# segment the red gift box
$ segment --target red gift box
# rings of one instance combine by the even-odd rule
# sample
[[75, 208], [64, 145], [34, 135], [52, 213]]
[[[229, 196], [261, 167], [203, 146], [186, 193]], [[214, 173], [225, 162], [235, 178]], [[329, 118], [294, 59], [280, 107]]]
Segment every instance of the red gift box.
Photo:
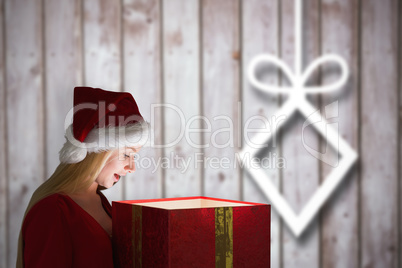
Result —
[[116, 267], [236, 267], [270, 267], [270, 205], [204, 197], [188, 197], [184, 198], [174, 198], [121, 201], [112, 203], [113, 217], [113, 243], [115, 263]]

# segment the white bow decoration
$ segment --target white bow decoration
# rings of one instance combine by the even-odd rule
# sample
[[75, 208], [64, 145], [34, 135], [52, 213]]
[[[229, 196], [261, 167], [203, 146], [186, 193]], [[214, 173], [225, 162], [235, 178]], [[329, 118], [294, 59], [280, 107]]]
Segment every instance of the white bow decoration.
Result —
[[[331, 54], [323, 55], [312, 62], [302, 74], [301, 69], [301, 53], [302, 49], [301, 42], [301, 0], [296, 0], [295, 17], [296, 40], [295, 47], [295, 72], [293, 73], [285, 62], [274, 55], [265, 54], [256, 56], [250, 63], [247, 73], [248, 78], [251, 84], [257, 89], [270, 94], [276, 94], [280, 93], [290, 95], [285, 104], [272, 116], [276, 118], [284, 116], [288, 119], [298, 110], [307, 120], [303, 126], [302, 139], [304, 142], [304, 128], [311, 125], [336, 149], [341, 153], [342, 157], [338, 164], [319, 187], [298, 215], [297, 216], [267, 174], [260, 168], [252, 168], [245, 163], [243, 163], [248, 172], [258, 185], [266, 196], [272, 203], [276, 210], [286, 223], [295, 236], [300, 236], [323, 205], [342, 180], [357, 158], [357, 154], [336, 131], [332, 128], [320, 113], [317, 121], [317, 111], [307, 100], [306, 94], [326, 93], [341, 89], [346, 84], [349, 74], [349, 70], [346, 61], [338, 55]], [[306, 87], [306, 83], [311, 75], [320, 65], [328, 62], [332, 62], [338, 65], [341, 70], [341, 75], [339, 80], [334, 83], [327, 85]], [[255, 72], [260, 63], [270, 63], [284, 72], [291, 82], [291, 87], [279, 87], [275, 85], [264, 84], [257, 79]], [[280, 120], [277, 125], [274, 133], [259, 132], [253, 138], [254, 144], [267, 144], [275, 133], [287, 120]], [[243, 161], [247, 159], [246, 154], [250, 154], [254, 158], [261, 147], [255, 148], [246, 143], [239, 155], [239, 161]], [[308, 151], [318, 159], [325, 161], [320, 153], [316, 152], [304, 144], [307, 151]], [[316, 124], [318, 120], [321, 124]]]

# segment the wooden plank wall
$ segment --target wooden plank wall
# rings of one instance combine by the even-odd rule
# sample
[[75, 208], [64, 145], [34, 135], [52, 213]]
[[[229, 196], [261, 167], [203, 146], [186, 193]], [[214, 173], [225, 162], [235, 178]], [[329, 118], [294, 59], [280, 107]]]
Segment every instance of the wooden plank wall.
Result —
[[[283, 194], [291, 206], [297, 213], [301, 211], [303, 207], [314, 193], [319, 185], [319, 173], [318, 173], [320, 161], [308, 153], [301, 142], [301, 133], [303, 124], [305, 120], [299, 113], [290, 118], [281, 133], [281, 156], [286, 159], [286, 168], [281, 169]], [[304, 267], [319, 268], [319, 253], [320, 241], [318, 225], [318, 217], [310, 225], [302, 236], [296, 239], [287, 227], [284, 228], [282, 233], [283, 267]], [[315, 0], [306, 0], [303, 6], [303, 28], [302, 37], [303, 41], [302, 54], [302, 68], [305, 69], [310, 62], [319, 56], [319, 1]], [[295, 15], [295, 5], [293, 0], [281, 1], [281, 9], [279, 10], [281, 26], [280, 33], [280, 56], [284, 60], [293, 71], [295, 64], [295, 29], [294, 25]], [[307, 128], [305, 132], [306, 143], [313, 148], [318, 148], [319, 138], [311, 128]], [[307, 98], [316, 107], [318, 107], [318, 95], [311, 95]], [[287, 79], [283, 76], [281, 82], [282, 86], [290, 86]], [[309, 80], [313, 84], [317, 82], [317, 77], [314, 77]], [[282, 104], [287, 100], [284, 97]]]
[[[279, 96], [269, 95], [253, 89], [247, 80], [246, 74], [247, 64], [254, 56], [263, 53], [268, 53], [279, 56], [279, 40], [275, 40], [272, 36], [279, 36], [279, 30], [278, 11], [280, 6], [277, 1], [251, 0], [253, 1], [242, 1], [242, 39], [250, 41], [242, 43], [242, 108], [242, 123], [243, 129], [247, 127], [254, 128], [262, 128], [266, 126], [268, 129], [272, 126], [268, 123], [261, 126], [263, 117], [270, 119], [272, 114], [279, 108]], [[279, 217], [274, 209], [272, 209], [271, 220], [271, 268], [280, 267], [281, 253], [281, 231], [282, 225]], [[242, 187], [243, 199], [252, 202], [267, 202], [265, 197], [246, 172], [243, 172]], [[271, 84], [279, 84], [279, 74], [275, 71], [261, 74], [260, 79]], [[279, 170], [274, 168], [266, 169], [267, 174], [271, 177], [278, 187], [280, 187]], [[271, 154], [279, 154], [278, 147], [274, 145], [269, 147]], [[251, 138], [254, 133], [252, 131], [247, 137]], [[265, 149], [264, 154], [269, 155]], [[243, 144], [244, 144], [246, 137], [244, 137]]]
[[[122, 91], [122, 50], [121, 10], [121, 5], [120, 1], [97, 0], [82, 1], [83, 9], [83, 40], [84, 68], [84, 84], [116, 91]], [[112, 188], [105, 191], [105, 195], [110, 199], [117, 200], [123, 198], [123, 189], [124, 183], [119, 183]]]
[[[352, 74], [342, 91], [323, 95], [321, 99], [321, 107], [338, 100], [338, 117], [336, 121], [340, 135], [354, 148], [359, 148], [359, 100], [359, 79], [360, 70], [358, 65], [359, 55], [359, 1], [329, 1], [325, 0], [321, 4], [321, 53], [335, 53], [343, 57], [346, 61]], [[322, 254], [320, 267], [359, 267], [359, 235], [357, 231], [359, 227], [358, 222], [358, 180], [359, 170], [355, 168], [345, 178], [331, 200], [324, 208], [321, 215], [321, 244]], [[322, 83], [326, 84], [336, 80], [339, 76], [338, 72], [331, 71], [331, 66], [327, 66], [323, 71]], [[333, 169], [328, 165], [322, 165], [321, 172], [321, 181]], [[325, 34], [336, 31], [337, 35]], [[344, 230], [340, 234], [339, 230]]]
[[[23, 214], [32, 192], [51, 174], [58, 164], [58, 152], [64, 142], [64, 119], [72, 104], [72, 90], [75, 85], [87, 85], [117, 91], [129, 91], [134, 95], [145, 118], [152, 121], [155, 144], [170, 143], [178, 137], [182, 128], [180, 112], [184, 117], [187, 129], [198, 128], [205, 129], [203, 133], [185, 133], [173, 147], [142, 150], [136, 171], [106, 193], [110, 200], [203, 195], [270, 203], [249, 176], [239, 168], [214, 168], [210, 162], [204, 165], [202, 158], [227, 157], [231, 165], [244, 140], [243, 131], [247, 123], [250, 128], [261, 127], [261, 117], [269, 118], [286, 100], [286, 96], [264, 94], [250, 87], [245, 74], [250, 60], [261, 52], [277, 55], [294, 69], [294, 0], [164, 0], [64, 0], [55, 2], [50, 0], [0, 0], [0, 267], [14, 267], [17, 248], [17, 239]], [[307, 230], [299, 239], [294, 237], [273, 208], [272, 214], [271, 268], [313, 267], [402, 267], [402, 185], [400, 181], [402, 170], [401, 124], [402, 120], [402, 4], [400, 0], [303, 0], [303, 67], [323, 53], [337, 53], [347, 61], [351, 74], [346, 86], [340, 92], [309, 96], [311, 103], [323, 112], [326, 106], [337, 101], [337, 119], [331, 123], [337, 126], [340, 134], [359, 154], [359, 160]], [[296, 115], [285, 127], [275, 142], [260, 155], [285, 157], [286, 168], [266, 170], [294, 209], [299, 212], [332, 168], [309, 155], [300, 144], [300, 129], [304, 119]], [[339, 70], [326, 64], [310, 80], [310, 84], [329, 83], [338, 79]], [[306, 133], [306, 141], [311, 148], [326, 149], [326, 142], [309, 128]], [[268, 83], [288, 85], [287, 79], [274, 69], [259, 78]], [[169, 169], [154, 164], [162, 157], [169, 160]], [[185, 164], [174, 162], [174, 155], [191, 162]], [[189, 142], [208, 146], [195, 148]], [[154, 107], [162, 102], [170, 106]], [[228, 128], [234, 129], [233, 136], [229, 135]], [[218, 149], [213, 142], [224, 147]]]
[[401, 45], [398, 41], [398, 19], [402, 14], [398, 14], [400, 2], [395, 0], [381, 2], [372, 0], [362, 2], [361, 11], [362, 20], [361, 37], [361, 93], [360, 97], [361, 107], [361, 130], [360, 151], [362, 168], [360, 201], [361, 207], [361, 266], [366, 267], [399, 267], [397, 254], [399, 245], [398, 236], [398, 193], [398, 164], [398, 117], [398, 49]]
[[7, 124], [6, 128], [7, 136], [7, 193], [7, 237], [8, 267], [12, 266], [11, 263], [15, 263], [20, 225], [26, 206], [34, 189], [45, 180], [44, 141], [44, 112], [43, 49], [43, 19], [41, 0], [33, 1], [14, 0], [5, 2], [5, 28], [6, 69], [6, 84], [5, 91], [6, 106], [1, 109], [7, 116]]
[[[6, 164], [7, 158], [6, 125], [7, 127], [6, 118], [6, 114], [3, 109], [0, 113], [0, 182], [0, 251], [0, 267], [7, 267], [7, 245], [8, 241], [7, 236], [7, 192], [7, 173]], [[0, 104], [2, 107], [6, 107], [6, 95], [5, 88], [6, 90], [5, 71], [5, 62], [4, 21], [4, 1], [1, 1], [0, 12], [1, 12], [0, 29], [1, 34], [0, 35], [1, 39], [0, 46], [0, 91]]]
[[221, 1], [207, 0], [202, 2], [202, 42], [203, 76], [202, 91], [203, 113], [212, 125], [211, 133], [206, 132], [204, 136], [204, 142], [210, 144], [205, 150], [204, 186], [206, 196], [215, 196], [221, 198], [236, 199], [240, 198], [239, 172], [237, 168], [215, 165], [211, 164], [214, 158], [227, 159], [232, 164], [235, 160], [235, 153], [239, 147], [239, 103], [240, 99], [239, 64], [240, 57], [239, 48], [240, 43], [239, 32], [239, 11], [240, 5], [239, 1], [225, 0]]
[[[161, 91], [161, 43], [160, 45], [161, 23], [161, 3], [156, 0], [149, 1], [131, 0], [125, 0], [122, 9], [123, 27], [123, 80], [124, 84], [123, 88], [133, 94], [140, 107], [140, 111], [144, 117], [150, 120], [154, 118], [152, 121], [154, 126], [161, 126], [162, 122], [161, 110], [160, 108], [152, 110], [151, 105], [161, 103], [162, 94]], [[162, 169], [151, 164], [151, 172], [145, 168], [142, 169], [140, 165], [134, 174], [129, 174], [125, 180], [124, 191], [124, 199], [137, 199], [150, 198], [162, 195]], [[161, 149], [151, 150], [144, 149], [141, 153], [142, 159], [159, 159], [162, 155]], [[155, 144], [162, 144], [162, 128], [155, 128]], [[139, 160], [146, 168], [149, 162]], [[135, 178], [144, 178], [140, 180]]]
[[[167, 105], [163, 110], [164, 144], [175, 144], [164, 149], [164, 155], [169, 161], [171, 168], [165, 169], [163, 196], [168, 197], [188, 196], [201, 195], [200, 167], [196, 167], [194, 155], [200, 153], [200, 149], [190, 145], [183, 136], [184, 130], [184, 122], [186, 123], [193, 117], [200, 114], [200, 54], [199, 14], [200, 2], [192, 0], [174, 0], [172, 1], [162, 1], [163, 32], [162, 36], [163, 54], [163, 102]], [[191, 141], [196, 144], [200, 144], [200, 134], [191, 135]], [[187, 169], [181, 160], [191, 160]], [[176, 156], [180, 160], [174, 160]]]
[[51, 0], [47, 0], [44, 4], [44, 18], [45, 22], [44, 27], [45, 35], [44, 39], [45, 47], [45, 91], [46, 111], [53, 111], [46, 114], [46, 163], [47, 167], [46, 174], [46, 178], [52, 174], [59, 163], [58, 152], [57, 148], [61, 148], [65, 141], [64, 134], [64, 119], [72, 107], [73, 103], [73, 91], [71, 90], [74, 86], [83, 84], [82, 38], [81, 29], [81, 4], [79, 0], [73, 1], [66, 0], [56, 2]]
[[402, 5], [399, 1], [398, 17], [399, 17], [399, 27], [398, 37], [399, 35], [398, 44], [398, 72], [397, 74], [399, 78], [399, 129], [398, 127], [399, 135], [398, 139], [399, 141], [399, 159], [398, 163], [399, 167], [398, 181], [399, 185], [398, 190], [398, 202], [399, 208], [398, 212], [399, 216], [398, 218], [399, 234], [398, 238], [399, 242], [399, 249], [397, 253], [399, 254], [398, 262], [400, 266], [402, 263], [402, 248], [401, 244], [402, 238], [402, 199], [401, 195], [402, 187], [401, 179], [402, 175], [402, 142], [400, 142], [402, 139], [402, 123], [401, 125], [402, 117], [402, 50], [401, 46], [402, 42]]

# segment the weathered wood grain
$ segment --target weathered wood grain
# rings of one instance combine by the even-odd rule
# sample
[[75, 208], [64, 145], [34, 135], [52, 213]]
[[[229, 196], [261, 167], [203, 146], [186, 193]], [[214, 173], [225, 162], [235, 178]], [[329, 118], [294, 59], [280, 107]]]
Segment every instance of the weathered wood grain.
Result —
[[[200, 67], [199, 50], [200, 46], [199, 33], [199, 2], [194, 0], [173, 0], [171, 1], [163, 1], [163, 79], [164, 83], [163, 87], [164, 103], [172, 106], [175, 108], [167, 107], [163, 110], [164, 118], [164, 144], [173, 144], [164, 149], [164, 155], [169, 161], [169, 167], [165, 171], [165, 197], [188, 196], [201, 194], [201, 185], [200, 170], [202, 166], [199, 162], [197, 167], [195, 157], [201, 150], [191, 145], [191, 143], [200, 144], [200, 133], [190, 134], [191, 142], [180, 132], [184, 129], [186, 124], [192, 117], [200, 114], [200, 77], [199, 73]], [[198, 120], [191, 124], [191, 128], [197, 127]], [[189, 163], [188, 168], [185, 168], [182, 161]], [[184, 123], [180, 118], [181, 113], [184, 118]], [[176, 161], [175, 157], [182, 160]]]
[[[160, 66], [161, 68], [160, 41], [160, 1], [156, 0], [147, 1], [143, 0], [125, 0], [123, 8], [123, 28], [124, 42], [123, 46], [124, 50], [123, 54], [124, 78], [124, 90], [132, 93], [138, 104], [143, 117], [150, 122], [155, 135], [154, 144], [161, 144], [163, 127], [161, 108], [151, 111], [152, 105], [161, 103], [161, 89]], [[161, 148], [143, 148], [139, 154], [140, 158], [136, 162], [136, 172], [127, 176], [126, 179], [124, 199], [158, 198], [162, 197], [162, 174], [160, 166], [156, 164], [161, 157]]]
[[[352, 148], [358, 151], [358, 128], [359, 124], [358, 97], [359, 76], [358, 61], [359, 52], [358, 47], [358, 11], [358, 1], [342, 0], [333, 1], [323, 0], [321, 14], [321, 45], [323, 54], [336, 53], [347, 61], [350, 72], [348, 83], [339, 91], [329, 94], [323, 94], [321, 108], [338, 101], [337, 107], [338, 111], [333, 111], [337, 116], [336, 120], [329, 119], [330, 122], [336, 122], [340, 136], [344, 138]], [[345, 178], [343, 182], [323, 208], [321, 225], [322, 235], [321, 257], [322, 261], [321, 267], [358, 267], [358, 183], [357, 167], [354, 167]], [[328, 84], [339, 79], [339, 68], [327, 64], [322, 70], [322, 84]], [[332, 166], [321, 161], [322, 181], [332, 170]], [[321, 151], [324, 152], [327, 143], [323, 140]], [[334, 152], [330, 150], [331, 155], [336, 157]]]
[[[120, 1], [96, 0], [87, 0], [83, 1], [84, 7], [84, 16], [83, 20], [84, 36], [84, 85], [92, 87], [99, 87], [106, 90], [122, 91], [121, 70], [122, 65], [121, 58], [121, 5]], [[119, 200], [123, 199], [124, 180], [104, 192], [110, 201]]]
[[[202, 53], [203, 62], [202, 95], [203, 113], [208, 119], [211, 124], [211, 132], [204, 132], [204, 142], [210, 146], [204, 149], [205, 155], [204, 183], [205, 193], [208, 196], [237, 199], [240, 197], [240, 173], [239, 168], [233, 166], [236, 160], [235, 154], [241, 146], [239, 132], [241, 121], [241, 115], [239, 107], [240, 95], [240, 69], [239, 14], [240, 2], [228, 0], [219, 1], [206, 0], [202, 2]], [[214, 161], [218, 162], [215, 166]]]
[[43, 86], [42, 75], [43, 71], [42, 54], [42, 25], [41, 16], [42, 6], [40, 1], [6, 0], [5, 4], [6, 56], [6, 97], [7, 131], [8, 143], [7, 150], [8, 174], [8, 223], [8, 260], [7, 267], [15, 266], [18, 238], [23, 216], [27, 205], [32, 193], [45, 180], [44, 163], [44, 132], [43, 111], [44, 103], [42, 90]]
[[82, 85], [83, 65], [82, 67], [82, 43], [81, 20], [81, 0], [69, 0], [57, 1], [47, 0], [44, 2], [45, 20], [44, 30], [45, 32], [45, 68], [46, 110], [45, 122], [46, 128], [46, 164], [47, 170], [46, 179], [51, 175], [59, 163], [59, 157], [58, 153], [65, 141], [64, 135], [65, 131], [64, 126], [67, 113], [73, 106], [73, 90], [75, 86]]
[[399, 151], [399, 172], [398, 176], [399, 184], [398, 194], [399, 198], [399, 209], [398, 214], [399, 220], [398, 224], [400, 227], [398, 240], [399, 238], [398, 259], [398, 267], [402, 266], [402, 199], [401, 195], [402, 191], [402, 184], [401, 180], [402, 174], [402, 2], [399, 1], [398, 13], [399, 23], [399, 32], [397, 33], [399, 37], [398, 46], [399, 47], [398, 54], [399, 63], [398, 67], [399, 87], [399, 119], [398, 128], [399, 136], [398, 140], [399, 146], [398, 145]]
[[398, 8], [398, 0], [378, 1], [370, 0], [361, 2], [362, 11], [361, 38], [361, 52], [362, 56], [361, 67], [361, 113], [362, 119], [360, 132], [361, 146], [361, 211], [361, 249], [362, 267], [397, 267], [398, 225], [397, 197], [398, 165], [397, 161], [398, 151], [398, 138], [397, 134], [398, 118], [398, 100], [397, 53], [398, 49], [397, 44]]
[[[246, 74], [248, 66], [252, 58], [258, 55], [267, 53], [275, 55], [278, 55], [279, 44], [278, 11], [278, 1], [273, 1], [253, 0], [251, 1], [242, 1], [242, 15], [241, 19], [242, 45], [242, 71], [242, 136], [245, 135], [246, 129], [259, 128], [263, 127], [263, 122], [260, 117], [264, 117], [269, 122], [272, 116], [279, 108], [279, 100], [278, 96], [269, 95], [255, 89], [250, 84]], [[280, 268], [280, 219], [273, 207], [271, 213], [271, 268]], [[247, 173], [243, 171], [242, 195], [244, 200], [250, 202], [271, 203], [265, 196]], [[279, 188], [279, 170], [275, 164], [273, 164], [274, 154], [278, 155], [278, 143], [269, 149], [264, 155], [267, 159], [271, 159], [271, 163], [265, 170]], [[260, 79], [271, 84], [279, 84], [278, 74], [277, 70], [263, 69], [267, 71], [260, 75]], [[256, 133], [250, 132], [250, 138]], [[244, 136], [243, 137], [243, 146], [246, 141]], [[266, 126], [270, 131], [270, 125]]]
[[1, 102], [0, 119], [0, 267], [7, 267], [7, 219], [7, 197], [8, 193], [7, 188], [7, 166], [6, 164], [7, 154], [6, 145], [7, 147], [6, 132], [7, 128], [6, 117], [6, 103], [7, 105], [6, 98], [5, 71], [5, 67], [4, 26], [4, 1], [0, 1], [0, 98]]
[[[296, 114], [288, 120], [281, 133], [282, 143], [282, 152], [286, 162], [286, 167], [282, 169], [283, 191], [284, 196], [295, 211], [298, 214], [317, 189], [319, 184], [319, 160], [315, 158], [304, 148], [301, 133], [303, 123], [306, 119], [299, 114]], [[319, 267], [319, 227], [317, 217], [310, 225], [301, 237], [295, 238], [286, 226], [283, 231], [283, 268], [298, 267]], [[319, 56], [319, 1], [315, 0], [307, 0], [302, 2], [302, 30], [301, 34], [302, 42], [302, 71], [306, 68], [309, 63]], [[295, 13], [295, 0], [281, 1], [282, 8], [281, 13], [281, 54], [284, 61], [289, 65], [292, 70], [295, 70], [295, 31], [294, 27]], [[319, 136], [312, 126], [305, 129], [304, 138], [307, 145], [318, 150]], [[318, 96], [313, 95], [308, 98], [312, 104], [319, 109], [317, 100]], [[309, 80], [312, 84], [317, 83], [317, 75]], [[282, 79], [282, 85], [288, 85], [286, 80]]]

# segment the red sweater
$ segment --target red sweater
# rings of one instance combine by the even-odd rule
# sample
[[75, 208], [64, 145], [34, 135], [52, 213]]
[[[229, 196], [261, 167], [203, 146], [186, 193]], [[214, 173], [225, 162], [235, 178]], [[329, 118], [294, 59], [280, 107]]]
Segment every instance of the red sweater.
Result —
[[[26, 216], [22, 228], [22, 233], [24, 244], [24, 263], [25, 267], [72, 267], [76, 268], [83, 267], [113, 267], [113, 256], [111, 239], [107, 233], [96, 220], [83, 209], [68, 196], [60, 194], [53, 194], [43, 199], [33, 206]], [[111, 206], [104, 195], [99, 193], [105, 210], [111, 217]]]

